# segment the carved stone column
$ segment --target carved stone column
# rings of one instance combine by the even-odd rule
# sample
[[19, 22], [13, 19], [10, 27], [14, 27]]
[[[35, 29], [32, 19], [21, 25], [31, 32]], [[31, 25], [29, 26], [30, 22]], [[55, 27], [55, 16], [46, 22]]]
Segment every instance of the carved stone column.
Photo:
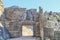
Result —
[[43, 10], [40, 6], [39, 8], [39, 18], [40, 30], [40, 36], [42, 40], [43, 40]]

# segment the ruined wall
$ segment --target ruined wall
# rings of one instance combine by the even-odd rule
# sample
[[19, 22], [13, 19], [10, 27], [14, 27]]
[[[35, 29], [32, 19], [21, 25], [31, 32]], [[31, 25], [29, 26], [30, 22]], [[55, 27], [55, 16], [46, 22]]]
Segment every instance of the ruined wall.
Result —
[[[14, 7], [5, 8], [4, 14], [5, 12], [4, 17], [3, 19], [2, 17], [2, 22], [4, 26], [8, 29], [11, 35], [11, 37], [18, 37], [22, 36], [22, 26], [25, 25], [33, 25], [33, 36], [35, 37], [37, 37], [35, 36], [40, 37], [39, 25], [39, 21], [36, 21], [38, 16], [36, 9], [31, 9], [27, 10], [24, 8], [15, 7], [13, 6]], [[27, 20], [27, 15], [29, 18], [29, 20]], [[27, 12], [28, 12], [28, 13], [27, 14]]]

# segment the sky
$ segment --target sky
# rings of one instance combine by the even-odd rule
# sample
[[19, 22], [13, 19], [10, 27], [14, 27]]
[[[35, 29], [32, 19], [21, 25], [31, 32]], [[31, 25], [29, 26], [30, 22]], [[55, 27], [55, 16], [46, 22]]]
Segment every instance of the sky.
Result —
[[30, 9], [31, 8], [35, 9], [34, 8], [38, 10], [40, 5], [42, 7], [44, 11], [51, 11], [60, 12], [60, 0], [2, 0], [3, 3], [5, 8], [7, 7], [14, 6], [15, 5], [20, 7]]

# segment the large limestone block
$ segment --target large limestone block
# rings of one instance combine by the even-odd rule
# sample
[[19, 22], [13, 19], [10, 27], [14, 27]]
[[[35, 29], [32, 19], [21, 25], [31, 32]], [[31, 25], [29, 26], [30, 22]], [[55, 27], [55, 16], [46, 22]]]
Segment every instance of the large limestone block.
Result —
[[0, 1], [0, 16], [1, 16], [4, 10], [3, 4], [1, 0]]

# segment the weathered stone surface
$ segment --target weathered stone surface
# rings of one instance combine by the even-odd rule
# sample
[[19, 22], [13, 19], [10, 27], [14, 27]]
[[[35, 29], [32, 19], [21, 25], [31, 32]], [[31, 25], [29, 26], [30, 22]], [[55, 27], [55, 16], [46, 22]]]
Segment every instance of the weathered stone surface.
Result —
[[29, 9], [31, 10], [27, 10], [26, 13], [26, 19], [29, 20], [35, 20], [36, 22], [37, 13], [36, 9]]
[[55, 31], [54, 34], [54, 39], [56, 40], [60, 40], [60, 31]]
[[44, 40], [46, 40], [48, 38], [51, 40], [54, 38], [54, 32], [53, 28], [44, 28]]
[[24, 14], [26, 13], [26, 9], [25, 8], [21, 8], [17, 7], [16, 8], [12, 7], [8, 8], [7, 10], [7, 7], [5, 11], [6, 15], [6, 18], [13, 20], [24, 20]]
[[40, 32], [40, 36], [42, 39], [43, 40], [43, 10], [40, 6], [39, 8], [39, 20]]
[[[35, 21], [40, 19], [38, 18], [37, 18], [39, 14], [38, 15], [36, 9], [32, 9], [26, 10], [26, 8], [20, 8], [16, 6], [11, 6], [13, 7], [5, 8], [4, 15], [4, 16], [1, 21], [3, 24], [4, 25], [5, 25], [8, 30], [9, 31], [11, 35], [9, 36], [14, 37], [18, 37], [22, 36], [22, 26], [25, 25], [32, 25], [33, 27], [33, 36], [35, 36], [39, 37], [40, 36], [40, 32], [39, 29], [40, 31], [39, 26], [39, 21]], [[29, 18], [29, 20], [27, 20], [27, 15]], [[28, 12], [28, 13], [27, 14], [27, 12]], [[35, 30], [35, 31], [34, 32], [34, 30]]]
[[19, 37], [21, 38], [17, 38], [7, 39], [10, 40], [40, 40], [40, 38], [39, 37], [35, 38], [37, 37]]

